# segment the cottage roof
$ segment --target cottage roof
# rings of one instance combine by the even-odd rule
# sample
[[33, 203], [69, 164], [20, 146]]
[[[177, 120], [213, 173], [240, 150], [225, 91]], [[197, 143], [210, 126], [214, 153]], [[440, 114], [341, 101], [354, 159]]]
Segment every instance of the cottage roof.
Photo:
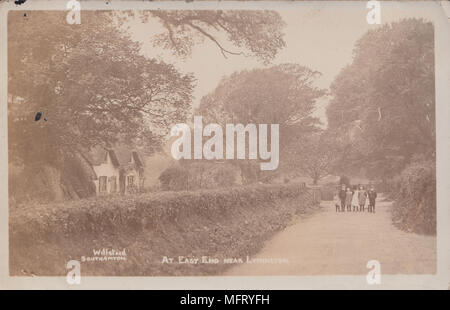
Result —
[[99, 165], [102, 163], [106, 162], [108, 150], [102, 147], [98, 146], [90, 149], [90, 151], [85, 154], [86, 157], [91, 164], [92, 165]]
[[91, 165], [99, 165], [106, 162], [107, 158], [107, 154], [109, 154], [112, 162], [115, 167], [127, 167], [134, 162], [138, 167], [143, 167], [143, 163], [140, 157], [138, 152], [133, 150], [125, 146], [119, 146], [112, 149], [108, 149], [101, 147], [95, 147], [90, 150], [86, 155], [87, 158]]

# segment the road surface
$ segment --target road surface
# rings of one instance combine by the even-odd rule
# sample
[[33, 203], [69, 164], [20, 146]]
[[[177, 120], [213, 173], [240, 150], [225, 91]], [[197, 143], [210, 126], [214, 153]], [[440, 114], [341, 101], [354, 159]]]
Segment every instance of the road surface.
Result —
[[[224, 274], [237, 276], [252, 275], [349, 275], [366, 274], [370, 270], [366, 267], [368, 260], [379, 260], [382, 274], [433, 274], [436, 270], [436, 238], [432, 236], [425, 236], [401, 231], [392, 225], [389, 209], [391, 202], [383, 201], [382, 196], [377, 202], [376, 213], [358, 213], [354, 212], [336, 213], [332, 202], [322, 202], [321, 210], [306, 218], [298, 218], [290, 225], [267, 242], [261, 251], [249, 259], [256, 259], [260, 262], [239, 264], [230, 269]], [[265, 259], [282, 260], [274, 264], [260, 261]]]

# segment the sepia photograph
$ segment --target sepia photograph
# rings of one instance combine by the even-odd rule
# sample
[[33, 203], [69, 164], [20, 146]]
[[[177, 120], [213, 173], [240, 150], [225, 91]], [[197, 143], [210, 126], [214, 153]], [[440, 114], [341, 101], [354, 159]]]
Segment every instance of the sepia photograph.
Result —
[[365, 286], [380, 284], [384, 276], [437, 276], [439, 241], [448, 243], [448, 236], [439, 236], [439, 225], [450, 218], [438, 219], [437, 188], [437, 144], [449, 142], [437, 139], [437, 106], [449, 103], [437, 101], [437, 72], [436, 17], [442, 9], [439, 3], [386, 5], [381, 1], [363, 1], [348, 3], [314, 2], [303, 5], [269, 5], [232, 7], [222, 0], [220, 9], [182, 2], [184, 8], [149, 9], [117, 0], [115, 10], [102, 3], [97, 10], [80, 1], [63, 1], [62, 9], [16, 7], [6, 13], [7, 84], [5, 126], [7, 174], [4, 181], [7, 189], [7, 250], [7, 275], [10, 279], [60, 277], [69, 284], [79, 284], [83, 277], [192, 277], [357, 276]]

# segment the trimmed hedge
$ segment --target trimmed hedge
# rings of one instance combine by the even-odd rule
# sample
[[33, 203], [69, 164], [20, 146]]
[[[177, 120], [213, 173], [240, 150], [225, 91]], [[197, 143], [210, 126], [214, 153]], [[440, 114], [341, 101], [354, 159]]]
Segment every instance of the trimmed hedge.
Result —
[[260, 185], [213, 190], [206, 190], [191, 192], [169, 192], [151, 193], [129, 196], [113, 196], [61, 203], [23, 206], [10, 210], [10, 275], [34, 274], [39, 275], [66, 275], [65, 263], [72, 259], [80, 260], [81, 256], [92, 256], [93, 249], [126, 249], [128, 259], [124, 262], [98, 262], [82, 263], [82, 275], [124, 275], [128, 276], [149, 275], [195, 275], [216, 274], [227, 267], [223, 265], [197, 265], [161, 264], [162, 257], [193, 256], [207, 255], [220, 258], [239, 257], [256, 253], [271, 235], [286, 226], [294, 214], [305, 211], [308, 207], [316, 204], [320, 198], [301, 184], [281, 184], [277, 185]]
[[392, 215], [394, 224], [400, 228], [405, 230], [423, 234], [436, 234], [436, 174], [434, 161], [421, 161], [410, 164], [393, 182], [391, 189], [389, 193], [389, 197], [395, 199]]

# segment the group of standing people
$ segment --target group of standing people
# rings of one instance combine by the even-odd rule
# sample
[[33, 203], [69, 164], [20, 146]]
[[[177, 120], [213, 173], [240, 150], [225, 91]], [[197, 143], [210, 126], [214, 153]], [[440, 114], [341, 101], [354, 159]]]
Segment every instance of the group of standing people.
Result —
[[353, 212], [364, 212], [367, 204], [368, 212], [375, 213], [375, 202], [377, 197], [377, 193], [372, 185], [369, 190], [365, 190], [364, 186], [355, 187], [353, 190], [345, 186], [347, 185], [342, 185], [341, 189], [335, 197], [336, 212], [351, 212], [353, 209]]

